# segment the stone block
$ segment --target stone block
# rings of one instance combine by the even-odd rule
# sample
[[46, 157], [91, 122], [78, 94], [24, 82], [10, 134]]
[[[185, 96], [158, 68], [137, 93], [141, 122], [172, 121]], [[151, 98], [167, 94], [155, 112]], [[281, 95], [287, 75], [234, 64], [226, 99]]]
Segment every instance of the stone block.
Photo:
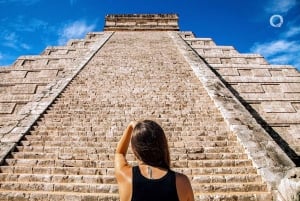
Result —
[[6, 103], [0, 102], [0, 114], [12, 114], [14, 111], [16, 104], [17, 103]]
[[14, 85], [11, 90], [11, 93], [14, 94], [34, 94], [36, 91], [37, 85], [35, 84], [17, 84], [19, 85]]
[[264, 91], [261, 85], [262, 84], [250, 83], [239, 83], [236, 85], [232, 85], [235, 90], [239, 93], [258, 93], [259, 96], [259, 93], [264, 93]]
[[242, 76], [248, 76], [246, 77], [250, 76], [253, 76], [252, 71], [251, 69], [238, 69], [238, 71], [241, 77]]
[[216, 58], [210, 57], [212, 58], [205, 58], [206, 61], [210, 64], [220, 64], [221, 62], [220, 58]]
[[300, 124], [300, 113], [264, 113], [266, 114], [261, 114], [264, 119], [270, 124]]
[[289, 68], [281, 70], [283, 71], [283, 75], [287, 77], [295, 77], [293, 76], [299, 77], [300, 75], [300, 74], [297, 70], [296, 68]]
[[239, 74], [236, 68], [220, 68], [216, 70], [220, 73], [219, 74], [223, 76], [223, 75], [226, 76], [239, 76]]
[[13, 71], [11, 71], [8, 75], [9, 77], [16, 78], [25, 78], [27, 73], [27, 71], [17, 70], [19, 71], [15, 70]]
[[247, 62], [245, 58], [241, 57], [237, 57], [235, 58], [231, 58], [231, 63], [236, 64], [246, 64]]
[[253, 76], [258, 77], [271, 77], [271, 75], [268, 69], [255, 69], [252, 71], [253, 75]]
[[266, 94], [274, 95], [276, 94], [280, 96], [278, 97], [282, 96], [281, 93], [283, 91], [282, 86], [281, 84], [274, 84], [262, 83], [263, 90], [264, 90]]
[[298, 83], [282, 83], [280, 84], [283, 92], [286, 93], [300, 93], [300, 82], [296, 82]]
[[262, 109], [263, 107], [264, 112], [269, 113], [295, 113], [296, 111], [290, 102], [284, 101], [269, 101], [267, 102], [262, 102], [261, 105]]
[[262, 64], [260, 65], [268, 64], [268, 62], [262, 57], [256, 57], [252, 58], [246, 58], [248, 64]]
[[283, 77], [284, 75], [282, 70], [280, 69], [270, 69], [269, 71], [272, 77]]
[[24, 103], [24, 102], [26, 103], [31, 101], [32, 97], [32, 95], [30, 94], [8, 94], [5, 96], [0, 96], [0, 102], [19, 102]]

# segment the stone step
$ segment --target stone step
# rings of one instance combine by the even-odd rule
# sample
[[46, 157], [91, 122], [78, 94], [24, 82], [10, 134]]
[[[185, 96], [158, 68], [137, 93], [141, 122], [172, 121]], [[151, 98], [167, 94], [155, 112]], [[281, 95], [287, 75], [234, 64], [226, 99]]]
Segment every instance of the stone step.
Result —
[[1, 182], [0, 186], [2, 190], [13, 191], [41, 191], [58, 192], [56, 191], [65, 192], [71, 192], [90, 193], [118, 193], [118, 188], [117, 184], [97, 184], [75, 183], [58, 183], [38, 182]]
[[[113, 160], [114, 156], [114, 154], [110, 154], [107, 151], [102, 153], [96, 154], [91, 154], [71, 153], [48, 153], [28, 152], [14, 152], [11, 154], [11, 158], [16, 159], [45, 159], [64, 160]], [[134, 156], [129, 154], [128, 155], [128, 159], [130, 159], [134, 160]]]
[[114, 175], [68, 175], [48, 174], [13, 174], [1, 173], [0, 176], [0, 181], [7, 182], [38, 182], [59, 183], [86, 183], [93, 184], [91, 183], [98, 184], [113, 184], [117, 183]]
[[272, 200], [272, 196], [270, 192], [262, 192], [256, 191], [258, 192], [252, 191], [254, 192], [239, 192], [221, 193], [217, 193], [213, 192], [207, 193], [195, 193], [194, 196], [196, 201], [231, 201], [235, 200], [240, 201], [263, 201]]
[[[60, 131], [69, 132], [80, 131], [80, 129], [84, 128], [93, 131], [97, 131], [105, 129], [110, 129], [113, 125], [103, 124], [95, 122], [91, 122], [87, 120], [85, 122], [78, 117], [78, 119], [74, 120], [71, 121], [62, 119], [63, 120], [55, 120], [53, 119], [41, 122], [34, 126], [33, 129], [32, 133], [37, 132], [48, 132], [50, 136], [52, 132], [53, 131]], [[210, 117], [204, 118], [206, 117], [195, 117], [195, 120], [197, 120], [202, 123], [206, 125], [205, 126], [195, 125], [187, 125], [187, 126], [183, 124], [177, 126], [167, 125], [163, 125], [165, 131], [200, 131], [204, 132], [205, 131], [220, 131], [218, 132], [228, 133], [228, 130], [224, 129], [219, 128], [221, 127], [216, 126], [213, 124], [207, 124], [205, 123], [210, 123], [213, 121], [218, 121], [218, 118], [214, 119]], [[120, 136], [125, 126], [117, 126], [116, 131], [120, 131]], [[68, 129], [73, 128], [70, 130]], [[72, 115], [74, 114], [69, 114]], [[97, 115], [99, 114], [94, 114]]]
[[[114, 167], [102, 168], [94, 168], [72, 167], [40, 167], [18, 166], [0, 166], [0, 173], [13, 174], [53, 174], [76, 175], [114, 175]], [[207, 167], [183, 168], [171, 168], [174, 170], [183, 173], [187, 175], [202, 175], [215, 174], [213, 175], [222, 174], [255, 174], [257, 173], [256, 169], [252, 166], [244, 166], [242, 167], [211, 167], [205, 168]]]
[[255, 174], [252, 174], [248, 173], [250, 174], [232, 174], [224, 175], [226, 174], [218, 175], [192, 175], [194, 176], [188, 175], [189, 176], [190, 176], [192, 184], [193, 183], [238, 183], [257, 182], [262, 182], [261, 178], [259, 175]]
[[75, 175], [114, 175], [114, 169], [113, 167], [107, 168], [108, 167], [102, 168], [94, 168], [74, 167], [41, 167], [21, 166], [0, 166], [0, 169], [1, 173], [14, 174], [54, 174]]
[[[113, 160], [114, 158], [114, 154], [109, 154], [115, 152], [110, 152], [106, 150], [105, 152], [99, 153], [88, 154], [84, 153], [75, 153], [77, 152], [69, 153], [60, 153], [58, 152], [54, 153], [32, 152], [12, 152], [11, 154], [11, 158], [18, 159], [48, 159], [79, 160], [83, 160], [81, 159], [90, 160]], [[206, 160], [229, 159], [246, 159], [249, 157], [245, 154], [241, 153], [183, 153], [176, 153], [172, 152], [171, 156], [171, 160]], [[127, 155], [127, 159], [130, 160], [134, 160], [134, 157], [135, 158], [133, 154], [128, 153]]]
[[[96, 137], [101, 138], [101, 137], [105, 139], [118, 141], [121, 137], [123, 131], [114, 129], [114, 128], [100, 128], [99, 129], [90, 127], [83, 130], [80, 128], [76, 130], [78, 128], [72, 127], [65, 127], [61, 126], [60, 128], [51, 130], [42, 129], [31, 131], [29, 136], [58, 137]], [[188, 140], [197, 140], [202, 141], [206, 140], [208, 141], [212, 141], [212, 139], [225, 140], [236, 140], [236, 136], [231, 133], [213, 128], [209, 128], [204, 130], [199, 128], [192, 128], [198, 131], [189, 130], [191, 131], [185, 130], [180, 129], [182, 128], [178, 128], [178, 131], [170, 131], [166, 130], [166, 134], [169, 141]], [[112, 135], [108, 138], [107, 134], [113, 130]]]
[[[112, 147], [108, 148], [100, 147], [78, 147], [74, 146], [70, 147], [40, 146], [17, 146], [15, 151], [20, 152], [32, 152], [53, 153], [71, 153], [92, 154], [98, 154], [107, 152], [108, 153], [114, 153], [116, 148]], [[238, 146], [228, 146], [224, 147], [204, 147], [186, 148], [182, 148], [170, 147], [170, 153], [174, 154], [183, 153], [244, 153], [244, 149], [242, 147]]]
[[31, 201], [35, 200], [50, 201], [71, 201], [69, 200], [76, 201], [119, 201], [119, 195], [115, 193], [92, 193], [70, 192], [60, 192], [38, 191], [25, 191], [27, 192], [21, 191], [15, 191], [9, 190], [11, 191], [1, 190], [0, 188], [0, 200], [7, 201]]
[[[5, 159], [5, 165], [14, 166], [21, 166], [44, 167], [74, 167], [97, 168], [114, 168], [114, 160], [107, 161], [81, 160], [66, 160], [44, 159]], [[171, 161], [171, 167], [178, 167], [182, 168], [189, 167], [231, 167], [248, 166], [253, 165], [251, 161], [247, 159], [240, 159], [236, 160], [228, 159], [221, 160], [187, 160], [175, 161]], [[127, 161], [130, 163], [134, 163], [134, 161]]]
[[5, 159], [5, 164], [11, 166], [22, 166], [41, 167], [75, 167], [94, 168], [100, 168], [109, 167], [113, 168], [114, 166], [114, 162], [113, 160], [107, 161], [101, 161], [81, 160], [65, 160], [45, 159]]
[[[86, 183], [93, 184], [91, 183], [102, 184], [113, 184], [117, 183], [114, 175], [70, 175], [48, 174], [16, 174], [0, 173], [0, 181], [7, 182], [37, 182], [60, 183]], [[229, 174], [228, 175], [222, 174], [224, 175], [186, 175], [191, 178], [191, 183], [238, 183], [257, 182], [261, 182], [261, 177], [256, 174], [239, 174], [235, 175]]]
[[[32, 200], [55, 201], [68, 201], [72, 200], [77, 201], [119, 201], [119, 194], [99, 193], [88, 193], [90, 194], [74, 192], [70, 193], [66, 192], [32, 191], [25, 191], [27, 192], [19, 191], [5, 191], [0, 189], [0, 200], [11, 201], [25, 201]], [[221, 193], [195, 193], [194, 196], [196, 201], [213, 201], [211, 200], [218, 201], [231, 201], [235, 200], [242, 201], [249, 201], [249, 200], [253, 201], [272, 200], [272, 196], [271, 193], [263, 192], [257, 192], [243, 192]]]
[[267, 192], [267, 187], [266, 185], [261, 183], [262, 182], [249, 182], [247, 183], [205, 183], [193, 184], [192, 182], [192, 187], [194, 191], [194, 192], [209, 193], [218, 193], [229, 192], [234, 194], [236, 192], [243, 192], [260, 191]]
[[[109, 137], [104, 135], [102, 136], [79, 136], [81, 135], [75, 136], [57, 136], [53, 135], [49, 136], [37, 135], [28, 135], [24, 136], [23, 140], [32, 141], [84, 141], [95, 142], [108, 141], [106, 140], [118, 142], [118, 141], [121, 138], [117, 137]], [[214, 141], [235, 141], [237, 137], [219, 136], [179, 136], [181, 137], [175, 136], [169, 136], [168, 138], [170, 142], [186, 141], [184, 142], [195, 141], [199, 142]]]
[[[62, 146], [60, 147], [67, 146], [73, 146], [92, 147], [115, 147], [117, 146], [117, 142], [109, 142], [97, 141], [93, 142], [89, 141], [22, 141], [18, 144], [20, 145], [27, 146]], [[235, 141], [201, 141], [203, 142], [195, 141], [186, 142], [184, 141], [181, 141], [177, 142], [170, 142], [168, 143], [170, 148], [174, 147], [179, 148], [184, 148], [205, 147], [219, 147], [234, 146], [238, 146], [238, 143]]]
[[79, 141], [22, 141], [18, 144], [25, 146], [46, 146], [51, 147], [51, 146], [55, 147], [59, 146], [62, 147], [66, 146], [87, 147], [115, 147], [117, 146], [117, 142], [97, 142]]
[[[98, 184], [76, 183], [58, 183], [36, 182], [1, 182], [0, 186], [2, 190], [15, 191], [48, 191], [53, 192], [57, 191], [66, 192], [71, 192], [92, 193], [118, 193], [118, 184]], [[267, 191], [267, 186], [259, 182], [250, 182], [246, 183], [209, 183], [193, 184], [192, 182], [192, 187], [195, 192], [209, 193], [214, 192], [214, 193], [231, 192], [229, 193], [238, 192], [264, 191]]]

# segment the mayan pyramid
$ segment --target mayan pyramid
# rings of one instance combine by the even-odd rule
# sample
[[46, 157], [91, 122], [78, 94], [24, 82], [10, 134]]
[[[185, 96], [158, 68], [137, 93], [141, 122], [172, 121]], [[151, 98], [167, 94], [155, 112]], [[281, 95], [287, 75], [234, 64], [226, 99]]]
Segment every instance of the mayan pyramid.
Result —
[[[118, 189], [114, 175], [113, 159], [116, 145], [124, 129], [131, 120], [152, 119], [160, 123], [166, 132], [169, 141], [172, 169], [186, 174], [190, 178], [195, 195], [196, 200], [216, 200], [269, 201], [274, 200], [287, 201], [300, 199], [300, 171], [299, 167], [300, 143], [300, 74], [293, 66], [283, 65], [271, 65], [259, 54], [241, 54], [234, 47], [217, 45], [211, 38], [199, 38], [189, 31], [180, 31], [177, 14], [127, 14], [125, 15], [106, 15], [104, 31], [88, 33], [84, 39], [72, 39], [64, 46], [47, 47], [40, 55], [19, 57], [12, 66], [0, 68], [0, 201], [78, 201], [119, 200]], [[136, 162], [131, 151], [128, 155], [133, 166]]]

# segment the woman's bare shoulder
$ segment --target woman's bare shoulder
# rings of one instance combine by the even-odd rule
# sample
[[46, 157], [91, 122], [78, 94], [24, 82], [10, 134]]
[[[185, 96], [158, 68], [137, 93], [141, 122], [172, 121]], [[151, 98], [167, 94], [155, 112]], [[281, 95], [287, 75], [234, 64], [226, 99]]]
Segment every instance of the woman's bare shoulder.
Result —
[[194, 201], [193, 189], [192, 188], [189, 178], [184, 174], [176, 172], [176, 187], [177, 191], [180, 201]]
[[184, 174], [177, 172], [176, 173], [176, 181], [177, 181], [184, 184], [185, 183], [190, 183], [189, 178]]

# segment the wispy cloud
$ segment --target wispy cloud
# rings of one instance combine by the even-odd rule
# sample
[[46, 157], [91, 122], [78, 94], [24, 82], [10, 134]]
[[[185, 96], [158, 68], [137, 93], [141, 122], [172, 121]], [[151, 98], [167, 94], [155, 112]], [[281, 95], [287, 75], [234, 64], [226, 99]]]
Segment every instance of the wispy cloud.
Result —
[[17, 32], [9, 32], [5, 31], [7, 32], [2, 33], [2, 35], [0, 35], [0, 39], [1, 37], [2, 39], [1, 45], [11, 48], [15, 50], [19, 50], [23, 49], [28, 50], [32, 48], [27, 44], [22, 42], [22, 40], [20, 38], [16, 33]]
[[296, 0], [270, 0], [268, 4], [267, 5], [266, 9], [265, 9], [267, 13], [285, 13], [287, 12], [297, 4]]
[[4, 22], [7, 21], [6, 26], [7, 29], [13, 29], [14, 31], [25, 32], [32, 32], [40, 30], [47, 30], [48, 26], [48, 23], [42, 20], [35, 18], [30, 18], [20, 15], [13, 19], [7, 19], [3, 20]]
[[17, 49], [19, 48], [17, 46], [18, 42], [18, 38], [15, 32], [4, 32], [1, 38], [3, 38], [2, 41], [2, 45], [10, 48]]
[[274, 56], [283, 53], [281, 52], [292, 53], [299, 51], [300, 51], [300, 47], [298, 42], [294, 41], [290, 41], [284, 40], [278, 39], [280, 40], [275, 40], [270, 42], [262, 43], [257, 43], [250, 49], [255, 52], [259, 52], [260, 54], [265, 55], [268, 57]]
[[64, 26], [59, 32], [59, 37], [58, 41], [59, 45], [61, 45], [65, 44], [68, 40], [72, 39], [81, 38], [86, 34], [91, 31], [95, 29], [96, 25], [95, 23], [89, 24], [87, 24], [87, 22], [83, 20], [79, 20], [70, 23]]
[[13, 18], [2, 18], [0, 21], [0, 46], [10, 48], [16, 51], [29, 50], [33, 48], [25, 42], [25, 37], [24, 35], [28, 34], [32, 35], [38, 32], [45, 37], [51, 28], [51, 27], [48, 26], [48, 23], [42, 20], [35, 18], [30, 18], [20, 15]]
[[300, 33], [297, 27], [291, 27], [277, 39], [271, 41], [260, 43], [256, 43], [251, 47], [250, 51], [259, 53], [265, 57], [272, 64], [286, 64], [293, 65], [297, 68], [300, 69], [300, 40], [290, 40], [290, 37], [293, 36], [297, 35]]
[[286, 32], [284, 33], [284, 37], [286, 37], [287, 38], [296, 36], [300, 34], [300, 27], [292, 26], [294, 27], [290, 27], [290, 29]]

